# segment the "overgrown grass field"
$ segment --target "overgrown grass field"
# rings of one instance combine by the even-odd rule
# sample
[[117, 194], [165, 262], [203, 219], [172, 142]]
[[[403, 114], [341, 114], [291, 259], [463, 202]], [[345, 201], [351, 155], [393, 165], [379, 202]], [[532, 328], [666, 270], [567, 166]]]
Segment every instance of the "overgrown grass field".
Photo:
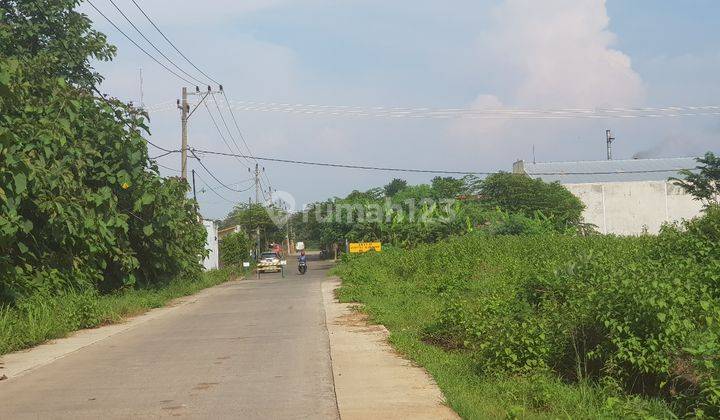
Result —
[[57, 296], [37, 295], [19, 301], [13, 306], [0, 307], [0, 355], [42, 343], [48, 340], [63, 337], [76, 330], [120, 322], [127, 317], [143, 313], [150, 309], [162, 307], [175, 298], [191, 295], [203, 289], [214, 286], [235, 278], [241, 275], [241, 269], [231, 267], [204, 273], [195, 279], [179, 279], [162, 286], [157, 286], [150, 288], [130, 289], [105, 295], [100, 295], [93, 291], [65, 293]]
[[720, 214], [713, 212], [705, 218], [682, 227], [668, 228], [658, 237], [621, 238], [604, 236], [578, 237], [553, 235], [502, 237], [474, 234], [410, 250], [388, 248], [381, 254], [370, 254], [348, 259], [335, 270], [342, 279], [341, 300], [362, 302], [373, 320], [388, 327], [395, 348], [428, 369], [443, 390], [450, 405], [466, 418], [629, 418], [717, 417], [720, 413], [720, 287]]

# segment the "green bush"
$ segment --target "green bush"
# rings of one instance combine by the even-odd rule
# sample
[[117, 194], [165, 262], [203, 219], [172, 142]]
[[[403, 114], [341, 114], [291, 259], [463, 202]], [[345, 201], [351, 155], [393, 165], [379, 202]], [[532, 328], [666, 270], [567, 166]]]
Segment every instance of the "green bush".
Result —
[[[184, 180], [161, 178], [154, 163], [149, 160], [147, 146], [142, 134], [147, 134], [146, 116], [122, 102], [95, 97], [91, 86], [101, 79], [88, 64], [89, 59], [111, 59], [115, 49], [106, 44], [104, 36], [92, 30], [88, 18], [74, 11], [77, 0], [52, 1], [42, 0], [37, 2], [3, 2], [0, 6], [3, 23], [0, 27], [0, 192], [0, 306], [34, 294], [51, 295], [71, 290], [108, 292], [120, 289], [166, 283], [177, 276], [196, 277], [200, 274], [205, 238], [195, 205], [185, 197], [189, 187]], [[68, 54], [65, 48], [73, 48], [73, 54]]]
[[638, 395], [665, 399], [679, 415], [720, 417], [720, 219], [720, 210], [710, 208], [705, 217], [679, 225], [666, 226], [660, 235], [629, 238], [606, 236], [579, 237], [552, 235], [494, 237], [479, 233], [407, 251], [392, 250], [379, 254], [350, 258], [337, 270], [344, 280], [341, 297], [368, 303], [372, 314], [380, 321], [403, 328], [410, 322], [423, 339], [448, 351], [460, 352], [473, 358], [477, 374], [483, 377], [550, 375], [572, 383], [590, 382], [617, 390], [618, 395]]
[[245, 232], [238, 232], [225, 236], [220, 243], [220, 258], [224, 266], [236, 265], [240, 265], [244, 262], [249, 260], [250, 256], [249, 256], [252, 245], [251, 241]]

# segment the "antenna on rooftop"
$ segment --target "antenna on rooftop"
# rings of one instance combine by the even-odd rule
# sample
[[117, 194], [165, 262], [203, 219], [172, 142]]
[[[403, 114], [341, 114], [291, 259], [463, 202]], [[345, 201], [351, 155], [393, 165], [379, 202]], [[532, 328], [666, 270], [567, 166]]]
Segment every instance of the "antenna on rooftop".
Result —
[[607, 152], [607, 160], [612, 160], [612, 143], [614, 142], [615, 138], [612, 134], [611, 130], [607, 129], [609, 130], [606, 130]]
[[536, 159], [535, 146], [533, 143], [532, 147], [533, 163], [534, 164], [536, 164]]

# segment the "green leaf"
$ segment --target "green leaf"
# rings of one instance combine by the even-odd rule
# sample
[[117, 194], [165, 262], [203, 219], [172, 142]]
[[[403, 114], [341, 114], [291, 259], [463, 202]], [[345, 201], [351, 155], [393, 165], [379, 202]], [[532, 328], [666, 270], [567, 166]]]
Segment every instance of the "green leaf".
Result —
[[151, 193], [149, 192], [147, 192], [142, 196], [141, 201], [143, 205], [147, 205], [153, 203], [155, 200], [155, 196]]
[[18, 195], [22, 194], [26, 190], [27, 184], [27, 179], [24, 173], [18, 173], [14, 175], [15, 189], [15, 194]]
[[152, 225], [146, 225], [143, 229], [144, 234], [149, 237], [150, 236], [154, 233], [154, 229], [153, 229]]

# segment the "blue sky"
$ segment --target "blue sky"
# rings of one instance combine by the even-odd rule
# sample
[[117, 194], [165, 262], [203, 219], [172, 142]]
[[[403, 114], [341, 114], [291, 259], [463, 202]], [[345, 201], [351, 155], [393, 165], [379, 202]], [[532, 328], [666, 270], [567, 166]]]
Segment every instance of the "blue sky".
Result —
[[[232, 100], [358, 106], [467, 107], [500, 106], [538, 108], [628, 106], [720, 105], [720, 44], [720, 2], [709, 0], [672, 1], [664, 0], [519, 0], [391, 1], [269, 0], [185, 2], [149, 0], [140, 3], [190, 58], [223, 83]], [[603, 159], [605, 128], [616, 132], [616, 157], [629, 158], [640, 151], [653, 156], [689, 156], [717, 148], [720, 124], [717, 116], [628, 120], [493, 121], [433, 120], [403, 120], [238, 112], [237, 117], [254, 154], [286, 158], [418, 168], [485, 171], [511, 169], [514, 159], [531, 159], [533, 145], [540, 161]], [[144, 67], [146, 105], [176, 100], [183, 82], [174, 79], [132, 46], [90, 9], [86, 12], [120, 49], [116, 61], [97, 65], [107, 77], [102, 89], [123, 99], [138, 101], [138, 67]], [[299, 167], [266, 162], [265, 169], [274, 187], [292, 193], [299, 204], [383, 184], [399, 174]], [[221, 199], [206, 189], [199, 198], [206, 217], [222, 218], [236, 201], [247, 201], [248, 195], [224, 191], [195, 163], [196, 171], [225, 197]], [[177, 112], [170, 110], [152, 114], [152, 141], [176, 149], [180, 136]], [[190, 141], [194, 147], [225, 150], [206, 114], [199, 112], [191, 122]], [[207, 157], [206, 164], [226, 183], [247, 179], [247, 170], [236, 159]], [[115, 0], [159, 46], [171, 51], [143, 20], [129, 0]], [[124, 23], [107, 0], [95, 0], [95, 4], [118, 23]], [[179, 167], [177, 155], [159, 160], [166, 166]], [[412, 182], [426, 182], [431, 176], [415, 175], [405, 178]]]

